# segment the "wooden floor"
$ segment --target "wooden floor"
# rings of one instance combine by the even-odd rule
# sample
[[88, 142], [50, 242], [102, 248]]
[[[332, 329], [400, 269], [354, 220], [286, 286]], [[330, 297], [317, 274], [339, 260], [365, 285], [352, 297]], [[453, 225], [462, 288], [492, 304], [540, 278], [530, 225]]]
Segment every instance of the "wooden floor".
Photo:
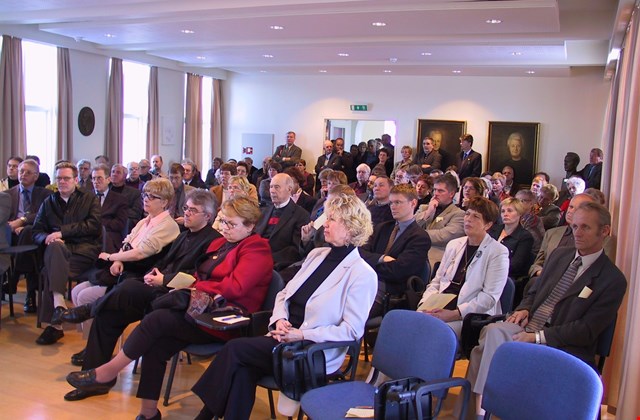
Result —
[[[80, 369], [70, 364], [70, 356], [84, 347], [84, 341], [74, 325], [65, 324], [65, 337], [55, 344], [48, 346], [40, 346], [34, 343], [42, 330], [36, 328], [36, 315], [23, 313], [24, 289], [15, 296], [15, 318], [10, 318], [8, 303], [3, 300], [2, 307], [0, 337], [0, 370], [2, 386], [0, 392], [0, 419], [52, 419], [59, 420], [94, 419], [134, 419], [138, 414], [139, 402], [135, 397], [139, 375], [133, 375], [131, 365], [120, 373], [117, 384], [109, 394], [69, 403], [63, 399], [64, 394], [73, 389], [65, 380], [67, 373]], [[191, 366], [184, 361], [178, 364], [169, 407], [160, 407], [164, 420], [194, 419], [202, 406], [201, 400], [190, 392], [190, 388], [208, 366], [210, 359], [193, 358]], [[251, 419], [262, 420], [269, 418], [267, 391], [259, 388]], [[370, 363], [365, 363], [361, 355], [357, 376], [364, 380], [370, 368]], [[465, 376], [467, 361], [457, 361], [453, 376]], [[444, 414], [450, 413], [455, 395], [448, 399]], [[614, 416], [607, 414], [602, 419], [615, 420]], [[440, 418], [452, 418], [449, 414]]]

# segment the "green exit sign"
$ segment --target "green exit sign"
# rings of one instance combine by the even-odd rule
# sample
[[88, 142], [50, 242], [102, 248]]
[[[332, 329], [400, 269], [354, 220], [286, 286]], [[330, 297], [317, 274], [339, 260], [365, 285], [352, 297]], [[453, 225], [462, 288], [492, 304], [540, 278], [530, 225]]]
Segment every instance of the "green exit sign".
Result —
[[352, 111], [368, 111], [368, 105], [350, 105], [351, 112]]

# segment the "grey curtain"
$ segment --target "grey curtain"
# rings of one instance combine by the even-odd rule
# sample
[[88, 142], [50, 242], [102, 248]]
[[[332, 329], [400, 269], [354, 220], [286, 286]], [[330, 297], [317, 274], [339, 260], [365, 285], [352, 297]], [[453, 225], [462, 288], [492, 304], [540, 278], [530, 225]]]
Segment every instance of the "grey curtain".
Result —
[[148, 157], [159, 153], [160, 120], [159, 111], [158, 77], [158, 69], [155, 65], [150, 68], [150, 73], [148, 93], [148, 111], [147, 134], [147, 143], [146, 148]]
[[187, 73], [186, 103], [185, 132], [184, 157], [192, 159], [200, 169], [202, 166], [202, 126], [203, 122], [202, 113], [202, 76]]
[[123, 110], [123, 75], [122, 60], [117, 58], [111, 58], [111, 68], [108, 89], [106, 120], [105, 145], [104, 150], [106, 155], [110, 158], [111, 162], [122, 162], [122, 156], [123, 122], [124, 115]]
[[22, 67], [22, 48], [21, 39], [4, 35], [0, 60], [0, 161], [3, 165], [10, 156], [26, 156], [26, 135], [24, 81]]
[[57, 54], [58, 78], [58, 102], [56, 160], [68, 159], [69, 160], [75, 160], [73, 153], [73, 136], [74, 126], [72, 92], [72, 79], [69, 52], [67, 48], [57, 47]]
[[213, 156], [222, 156], [222, 140], [221, 117], [221, 87], [220, 80], [214, 78], [212, 87], [213, 89], [212, 99], [213, 103], [211, 109], [211, 131], [210, 135], [212, 156], [204, 157], [207, 159], [212, 160]]

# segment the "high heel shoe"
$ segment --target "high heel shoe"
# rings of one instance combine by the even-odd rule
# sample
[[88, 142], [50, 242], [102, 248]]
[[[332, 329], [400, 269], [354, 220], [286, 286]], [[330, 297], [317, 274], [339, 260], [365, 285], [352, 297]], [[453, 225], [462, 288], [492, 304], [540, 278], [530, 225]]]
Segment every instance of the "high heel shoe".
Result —
[[160, 411], [158, 409], [156, 413], [153, 417], [149, 418], [148, 418], [141, 414], [137, 416], [135, 420], [161, 420], [162, 416]]

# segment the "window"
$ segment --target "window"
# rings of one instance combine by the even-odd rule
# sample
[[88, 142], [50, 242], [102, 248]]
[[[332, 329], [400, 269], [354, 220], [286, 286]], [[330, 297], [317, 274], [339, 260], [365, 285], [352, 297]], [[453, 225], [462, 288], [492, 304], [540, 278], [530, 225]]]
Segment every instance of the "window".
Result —
[[55, 162], [56, 132], [57, 126], [57, 48], [53, 46], [22, 40], [25, 98], [25, 111], [27, 154], [37, 155], [40, 159], [41, 163], [40, 167], [42, 172], [52, 173]]
[[148, 91], [150, 66], [126, 61], [123, 61], [123, 111], [124, 115], [123, 126], [123, 163], [126, 167], [127, 162], [136, 161], [146, 157], [146, 143], [148, 112]]

